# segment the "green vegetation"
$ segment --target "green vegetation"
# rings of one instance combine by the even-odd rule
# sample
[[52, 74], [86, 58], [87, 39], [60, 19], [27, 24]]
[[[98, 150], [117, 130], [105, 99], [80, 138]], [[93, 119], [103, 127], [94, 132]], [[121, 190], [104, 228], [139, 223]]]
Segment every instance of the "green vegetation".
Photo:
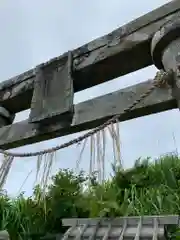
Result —
[[13, 240], [20, 239], [24, 236], [24, 233], [40, 233], [44, 234], [48, 232], [52, 233], [65, 231], [61, 225], [61, 219], [68, 217], [89, 217], [106, 216], [139, 215], [170, 214], [180, 214], [180, 158], [177, 156], [164, 156], [155, 161], [151, 161], [151, 159], [140, 160], [136, 161], [133, 168], [126, 170], [113, 168], [113, 173], [111, 178], [101, 184], [97, 182], [95, 174], [90, 178], [83, 173], [77, 175], [69, 170], [61, 170], [52, 178], [52, 182], [49, 186], [45, 194], [41, 190], [39, 186], [36, 186], [32, 197], [26, 198], [21, 193], [17, 198], [13, 199], [9, 198], [5, 193], [2, 193], [0, 199], [0, 229], [7, 229]]

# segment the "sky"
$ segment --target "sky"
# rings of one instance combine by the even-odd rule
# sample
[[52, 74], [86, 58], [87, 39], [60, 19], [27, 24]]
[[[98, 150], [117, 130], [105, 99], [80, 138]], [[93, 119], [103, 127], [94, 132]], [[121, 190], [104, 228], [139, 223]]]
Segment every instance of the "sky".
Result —
[[[2, 0], [0, 4], [0, 27], [1, 31], [0, 46], [0, 63], [1, 67], [0, 76], [0, 82], [8, 79], [52, 58], [60, 55], [67, 51], [78, 47], [94, 39], [106, 34], [136, 18], [168, 2], [167, 0], [135, 1], [120, 0], [107, 1], [109, 0], [93, 0], [89, 1], [81, 0], [46, 0], [30, 1], [18, 0], [14, 1], [10, 0]], [[180, 131], [178, 127], [179, 114], [178, 109], [157, 114], [135, 119], [120, 123], [121, 155], [124, 167], [131, 167], [137, 158], [150, 156], [154, 158], [166, 153], [177, 150], [180, 142]], [[10, 195], [15, 196], [22, 190], [28, 195], [32, 194], [32, 189], [34, 182], [37, 158], [26, 158], [22, 159], [16, 158], [12, 167], [5, 187]], [[133, 84], [141, 82], [154, 77], [156, 71], [155, 67], [152, 66], [135, 72], [76, 94], [75, 95], [75, 103], [115, 91]], [[75, 146], [59, 151], [56, 155], [52, 173], [57, 172], [59, 168], [70, 168], [74, 169], [80, 152], [80, 147]], [[79, 135], [75, 134], [73, 135], [55, 139], [15, 149], [15, 151], [21, 152], [34, 151], [51, 147], [69, 140]], [[109, 139], [107, 148], [106, 165], [107, 171], [110, 171], [113, 153], [111, 144]], [[81, 167], [88, 172], [89, 164], [89, 148], [86, 148], [82, 160]], [[17, 114], [15, 121], [20, 121], [28, 118], [29, 111], [25, 111]], [[32, 173], [24, 184], [24, 181], [31, 170]]]

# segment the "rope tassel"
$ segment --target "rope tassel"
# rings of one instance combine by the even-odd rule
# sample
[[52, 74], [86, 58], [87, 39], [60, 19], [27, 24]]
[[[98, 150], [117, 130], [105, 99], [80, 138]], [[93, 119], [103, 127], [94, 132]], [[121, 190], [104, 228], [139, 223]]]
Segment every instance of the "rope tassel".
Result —
[[1, 191], [4, 186], [6, 182], [7, 178], [8, 175], [12, 165], [14, 158], [13, 156], [8, 156], [4, 155], [4, 160], [3, 158], [2, 164], [0, 168], [0, 189]]

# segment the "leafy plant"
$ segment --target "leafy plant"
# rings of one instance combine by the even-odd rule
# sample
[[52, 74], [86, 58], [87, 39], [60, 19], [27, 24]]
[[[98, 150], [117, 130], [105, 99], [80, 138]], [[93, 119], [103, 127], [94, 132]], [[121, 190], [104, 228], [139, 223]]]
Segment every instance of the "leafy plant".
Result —
[[[5, 191], [0, 193], [0, 229], [7, 229], [13, 240], [25, 239], [23, 237], [31, 234], [36, 235], [43, 235], [47, 233], [56, 233], [63, 232], [67, 229], [63, 227], [61, 222], [63, 218], [82, 217], [107, 217], [126, 216], [143, 215], [180, 214], [180, 158], [175, 155], [167, 155], [153, 161], [149, 158], [143, 160], [138, 159], [132, 168], [126, 170], [121, 167], [117, 167], [113, 166], [113, 173], [112, 177], [101, 183], [97, 182], [96, 173], [89, 176], [82, 172], [76, 174], [69, 169], [61, 170], [55, 175], [45, 192], [38, 184], [34, 189], [34, 193], [31, 197], [25, 198], [23, 192], [17, 198], [10, 198]], [[178, 230], [172, 230], [171, 237]]]

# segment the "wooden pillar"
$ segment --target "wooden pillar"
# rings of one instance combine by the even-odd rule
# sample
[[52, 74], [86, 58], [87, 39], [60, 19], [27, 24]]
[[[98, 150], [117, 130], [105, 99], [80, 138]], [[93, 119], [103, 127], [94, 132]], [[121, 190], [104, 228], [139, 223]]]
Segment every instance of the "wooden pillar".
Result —
[[173, 74], [173, 76], [169, 83], [171, 90], [172, 97], [176, 99], [177, 101], [177, 106], [180, 110], [180, 20], [176, 18], [175, 20], [169, 21], [160, 28], [158, 32], [156, 32], [152, 40], [151, 49], [151, 53], [154, 63], [157, 68], [162, 69], [166, 71], [172, 70]]

